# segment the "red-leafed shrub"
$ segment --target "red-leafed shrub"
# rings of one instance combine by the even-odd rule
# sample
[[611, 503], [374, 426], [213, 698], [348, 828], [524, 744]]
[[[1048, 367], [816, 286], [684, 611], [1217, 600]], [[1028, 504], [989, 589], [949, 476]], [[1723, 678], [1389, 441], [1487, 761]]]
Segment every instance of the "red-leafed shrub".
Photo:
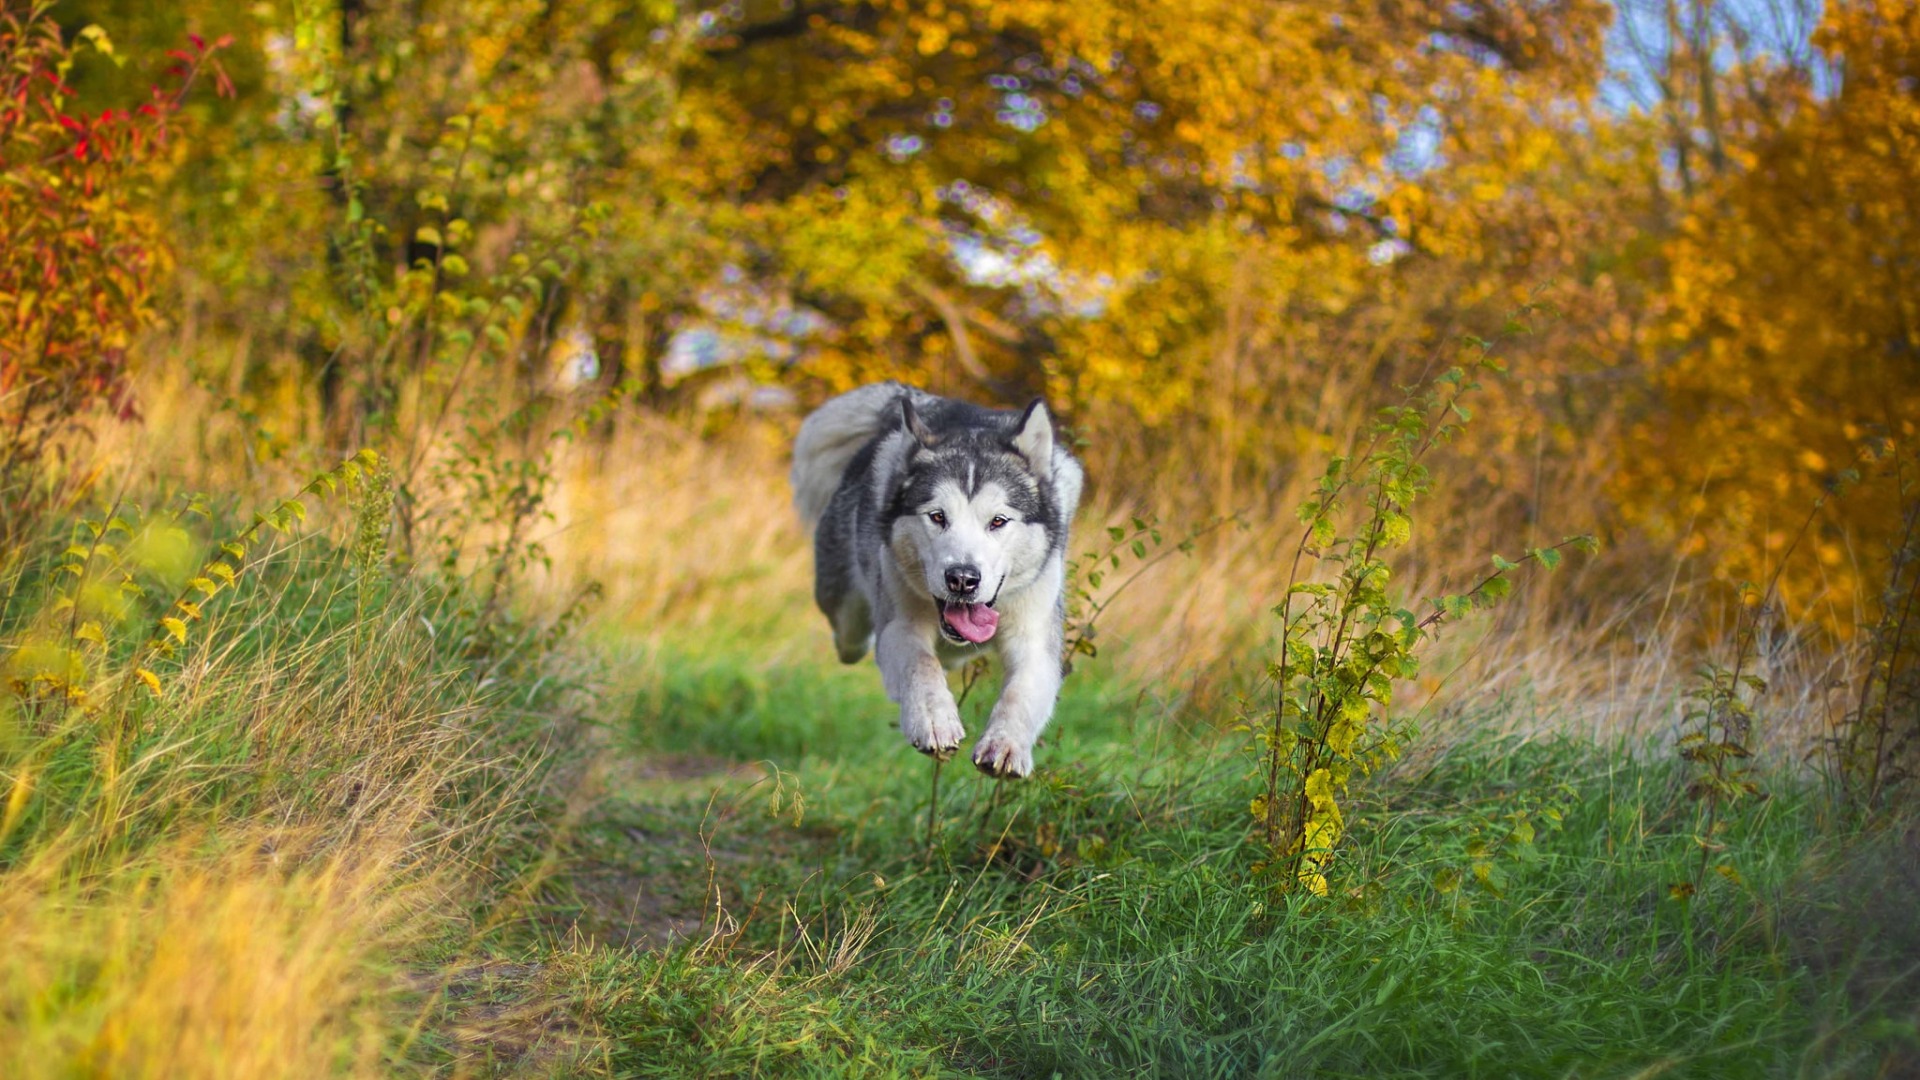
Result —
[[83, 50], [111, 58], [114, 50], [106, 34], [91, 26], [68, 40], [41, 1], [24, 11], [0, 14], [0, 519], [0, 542], [12, 541], [36, 511], [76, 482], [41, 468], [62, 435], [101, 410], [128, 417], [135, 409], [127, 388], [127, 350], [135, 332], [152, 317], [153, 286], [166, 261], [159, 223], [146, 209], [156, 175], [164, 168], [171, 125], [189, 89], [205, 73], [226, 93], [230, 85], [213, 55], [227, 43], [192, 38], [188, 48], [168, 52], [170, 64], [145, 101], [94, 113], [78, 107], [68, 77]]

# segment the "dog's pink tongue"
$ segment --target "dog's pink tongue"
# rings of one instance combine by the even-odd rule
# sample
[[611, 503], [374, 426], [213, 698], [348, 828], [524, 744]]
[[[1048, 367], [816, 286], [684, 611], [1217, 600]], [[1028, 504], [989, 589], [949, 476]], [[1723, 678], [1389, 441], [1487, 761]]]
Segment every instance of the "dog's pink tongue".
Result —
[[967, 641], [977, 644], [988, 640], [995, 634], [999, 617], [997, 611], [985, 604], [950, 604], [946, 606], [944, 616], [947, 622]]

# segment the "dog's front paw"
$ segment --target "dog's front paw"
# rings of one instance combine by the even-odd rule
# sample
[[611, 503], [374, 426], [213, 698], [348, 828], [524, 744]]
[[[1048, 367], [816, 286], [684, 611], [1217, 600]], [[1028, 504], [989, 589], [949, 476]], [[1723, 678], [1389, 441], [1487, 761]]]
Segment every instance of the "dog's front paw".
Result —
[[1005, 733], [990, 730], [978, 743], [973, 751], [972, 760], [981, 771], [996, 778], [1022, 778], [1031, 774], [1033, 767], [1031, 744]]
[[930, 698], [904, 707], [902, 711], [901, 729], [909, 743], [917, 749], [944, 761], [956, 752], [965, 733], [959, 717], [957, 706], [949, 699], [942, 700]]

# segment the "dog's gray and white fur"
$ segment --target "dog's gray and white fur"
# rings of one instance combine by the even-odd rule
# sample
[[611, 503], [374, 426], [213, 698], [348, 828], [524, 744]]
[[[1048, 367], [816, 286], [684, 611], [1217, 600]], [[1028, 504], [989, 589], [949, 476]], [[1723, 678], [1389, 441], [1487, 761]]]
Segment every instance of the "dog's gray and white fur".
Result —
[[991, 647], [997, 651], [1005, 673], [1002, 691], [973, 753], [974, 764], [991, 775], [1016, 778], [1031, 773], [1033, 744], [1051, 717], [1062, 676], [1065, 568], [1068, 532], [1084, 483], [1081, 467], [1055, 439], [1051, 417], [1038, 399], [1024, 410], [992, 410], [890, 382], [862, 387], [829, 400], [804, 421], [795, 444], [791, 477], [799, 515], [814, 530], [817, 602], [831, 624], [840, 660], [855, 664], [873, 647], [886, 691], [900, 709], [899, 727], [911, 746], [943, 758], [955, 752], [965, 734], [943, 671]]

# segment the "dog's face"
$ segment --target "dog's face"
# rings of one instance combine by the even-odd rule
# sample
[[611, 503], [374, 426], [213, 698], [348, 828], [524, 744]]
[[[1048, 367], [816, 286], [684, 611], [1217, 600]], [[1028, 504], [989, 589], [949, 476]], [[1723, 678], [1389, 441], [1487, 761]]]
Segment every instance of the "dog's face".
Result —
[[1052, 543], [1042, 488], [1043, 475], [1032, 462], [1051, 463], [1051, 429], [1043, 408], [1035, 404], [1012, 441], [987, 432], [968, 432], [943, 440], [920, 426], [907, 405], [907, 429], [912, 441], [889, 535], [891, 553], [906, 579], [917, 582], [940, 607], [940, 633], [956, 645], [989, 641], [997, 629], [1000, 601], [1034, 583], [1043, 570]]

